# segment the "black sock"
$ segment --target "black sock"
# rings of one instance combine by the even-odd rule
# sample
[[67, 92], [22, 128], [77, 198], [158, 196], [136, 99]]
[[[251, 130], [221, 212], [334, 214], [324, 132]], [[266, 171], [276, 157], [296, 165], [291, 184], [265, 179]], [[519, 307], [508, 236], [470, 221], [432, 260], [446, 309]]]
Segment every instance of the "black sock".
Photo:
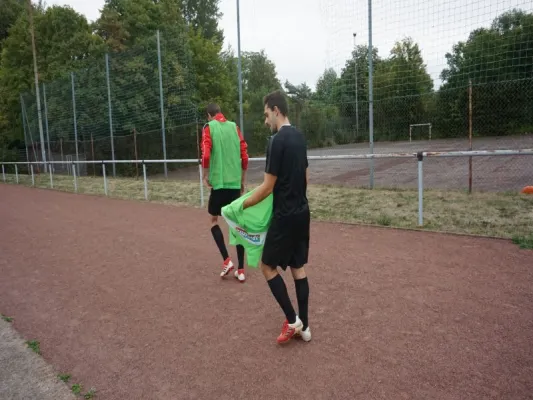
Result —
[[229, 257], [227, 249], [225, 245], [224, 238], [223, 234], [219, 226], [220, 225], [216, 225], [211, 228], [212, 235], [218, 247], [224, 261]]
[[237, 245], [236, 247], [237, 251], [238, 263], [238, 269], [244, 269], [244, 253], [245, 251], [243, 246], [241, 245]]
[[289, 297], [287, 289], [283, 279], [278, 273], [275, 277], [267, 281], [272, 293], [278, 302], [290, 324], [294, 323], [296, 320], [296, 314], [293, 307]]
[[296, 292], [299, 311], [299, 316], [303, 324], [303, 331], [308, 327], [308, 308], [309, 286], [307, 277], [306, 277], [302, 279], [295, 280], [295, 286]]

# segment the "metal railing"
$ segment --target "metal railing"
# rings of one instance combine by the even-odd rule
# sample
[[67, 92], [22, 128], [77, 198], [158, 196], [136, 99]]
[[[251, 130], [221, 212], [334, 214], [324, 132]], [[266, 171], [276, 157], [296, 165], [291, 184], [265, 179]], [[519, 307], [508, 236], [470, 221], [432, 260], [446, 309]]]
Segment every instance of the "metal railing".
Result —
[[[429, 158], [454, 157], [521, 156], [533, 156], [533, 149], [502, 149], [498, 150], [458, 151], [424, 151], [413, 153], [384, 153], [362, 154], [328, 155], [308, 156], [309, 160], [325, 161], [332, 160], [360, 160], [406, 158], [416, 159], [418, 166], [418, 226], [422, 227], [424, 223], [423, 217], [424, 203], [424, 180], [423, 169], [424, 159]], [[46, 165], [50, 166], [56, 164], [67, 164], [72, 172], [74, 191], [78, 193], [78, 177], [76, 165], [85, 164], [100, 164], [102, 168], [103, 185], [105, 195], [108, 196], [108, 189], [106, 169], [107, 164], [141, 164], [143, 172], [144, 196], [145, 201], [149, 200], [147, 169], [146, 164], [158, 164], [162, 163], [169, 164], [178, 163], [198, 164], [200, 192], [200, 206], [204, 207], [203, 176], [203, 170], [198, 159], [155, 159], [153, 160], [117, 160], [47, 161]], [[32, 162], [1, 162], [3, 182], [6, 182], [5, 166], [14, 165], [16, 183], [19, 183], [19, 176], [18, 165], [28, 165], [29, 174], [31, 174], [32, 186], [35, 186], [34, 165], [43, 165], [43, 162], [36, 161]], [[50, 183], [50, 188], [54, 188], [53, 168], [48, 168]], [[266, 157], [249, 158], [249, 161], [265, 161]]]

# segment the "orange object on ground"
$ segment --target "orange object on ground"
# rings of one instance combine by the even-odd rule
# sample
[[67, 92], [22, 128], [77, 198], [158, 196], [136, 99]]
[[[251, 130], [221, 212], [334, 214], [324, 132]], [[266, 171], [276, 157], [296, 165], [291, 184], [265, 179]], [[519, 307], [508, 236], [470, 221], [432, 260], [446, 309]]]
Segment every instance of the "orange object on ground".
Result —
[[522, 189], [521, 193], [528, 194], [533, 194], [533, 186], [527, 186]]

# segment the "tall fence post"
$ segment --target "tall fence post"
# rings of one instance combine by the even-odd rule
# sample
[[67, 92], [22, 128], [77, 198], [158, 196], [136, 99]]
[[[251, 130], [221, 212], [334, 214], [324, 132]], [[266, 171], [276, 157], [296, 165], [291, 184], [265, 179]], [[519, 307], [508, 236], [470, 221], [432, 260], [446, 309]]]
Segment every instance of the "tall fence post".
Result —
[[15, 171], [16, 179], [16, 183], [19, 184], [18, 166], [19, 165], [15, 164]]
[[35, 186], [35, 180], [34, 173], [33, 164], [30, 164], [31, 175], [32, 181], [32, 186]]
[[162, 74], [161, 52], [160, 47], [160, 33], [157, 29], [157, 48], [158, 60], [159, 82], [160, 97], [161, 119], [162, 141], [163, 155], [164, 161], [165, 159], [164, 166], [164, 170], [165, 178], [168, 178], [168, 173], [166, 159], [167, 159], [166, 150], [165, 126], [164, 113], [164, 101], [163, 97]]
[[102, 162], [102, 169], [104, 184], [104, 193], [106, 197], [108, 195], [107, 186], [106, 168], [106, 166], [104, 162]]
[[[471, 151], [473, 150], [472, 141], [472, 82], [470, 78], [469, 80], [469, 86], [468, 90], [469, 102], [469, 150]], [[472, 165], [472, 156], [469, 156], [469, 189], [468, 191], [470, 195], [472, 192], [472, 182], [473, 184], [472, 170], [473, 166]]]
[[[43, 93], [44, 107], [45, 127], [47, 144], [48, 154], [48, 160], [52, 162], [52, 156], [50, 144], [50, 137], [49, 133], [48, 116], [47, 102], [46, 93], [46, 86], [43, 82]], [[49, 168], [53, 168], [53, 164], [49, 164]]]
[[4, 165], [3, 163], [2, 165], [2, 169], [3, 181], [6, 182], [5, 170]]
[[147, 176], [146, 165], [143, 160], [142, 164], [143, 170], [144, 189], [144, 194], [145, 200], [148, 200], [148, 193], [147, 180]]
[[76, 108], [75, 93], [74, 74], [75, 73], [71, 72], [72, 95], [73, 115], [74, 132], [75, 138], [75, 140], [76, 161], [79, 161], [78, 142], [77, 127]]
[[21, 115], [22, 119], [23, 131], [24, 134], [25, 148], [27, 160], [27, 165], [28, 171], [30, 170], [28, 145], [27, 136], [27, 131], [25, 117], [25, 111], [23, 99], [22, 94], [20, 94], [21, 109], [22, 113]]
[[[109, 61], [109, 56], [107, 52], [105, 56], [106, 68], [106, 79], [107, 83], [108, 101], [109, 125], [110, 133], [111, 151], [112, 161], [115, 161], [114, 140], [113, 133], [112, 110], [112, 108], [110, 82]], [[116, 177], [116, 164], [113, 162], [112, 166], [113, 170], [113, 177]]]
[[417, 152], [418, 166], [418, 225], [423, 227], [423, 152]]

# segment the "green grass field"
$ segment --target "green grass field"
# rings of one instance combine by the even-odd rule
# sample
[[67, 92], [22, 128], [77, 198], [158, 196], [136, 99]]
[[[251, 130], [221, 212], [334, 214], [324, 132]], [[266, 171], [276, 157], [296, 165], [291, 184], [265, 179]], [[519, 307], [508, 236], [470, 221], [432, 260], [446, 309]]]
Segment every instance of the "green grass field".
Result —
[[[424, 229], [437, 231], [499, 237], [513, 239], [518, 243], [531, 243], [533, 212], [533, 196], [516, 193], [476, 193], [469, 194], [462, 191], [424, 190]], [[363, 189], [322, 185], [310, 185], [309, 194], [312, 216], [315, 220], [336, 222], [359, 223], [404, 228], [418, 228], [418, 195], [416, 190], [403, 190]], [[200, 191], [199, 182], [194, 181], [158, 180], [148, 180], [149, 201], [171, 204], [200, 207]], [[108, 196], [119, 198], [144, 201], [144, 185], [142, 179], [124, 178], [108, 178]], [[103, 177], [78, 177], [77, 182], [79, 194], [104, 195]], [[72, 176], [54, 175], [53, 180], [54, 190], [74, 192], [74, 181]], [[50, 177], [44, 174], [35, 176], [35, 186], [41, 188], [50, 188]], [[32, 185], [31, 177], [19, 174], [19, 184]], [[15, 175], [6, 175], [7, 182], [15, 184]], [[206, 188], [203, 195], [206, 204], [209, 192]]]

